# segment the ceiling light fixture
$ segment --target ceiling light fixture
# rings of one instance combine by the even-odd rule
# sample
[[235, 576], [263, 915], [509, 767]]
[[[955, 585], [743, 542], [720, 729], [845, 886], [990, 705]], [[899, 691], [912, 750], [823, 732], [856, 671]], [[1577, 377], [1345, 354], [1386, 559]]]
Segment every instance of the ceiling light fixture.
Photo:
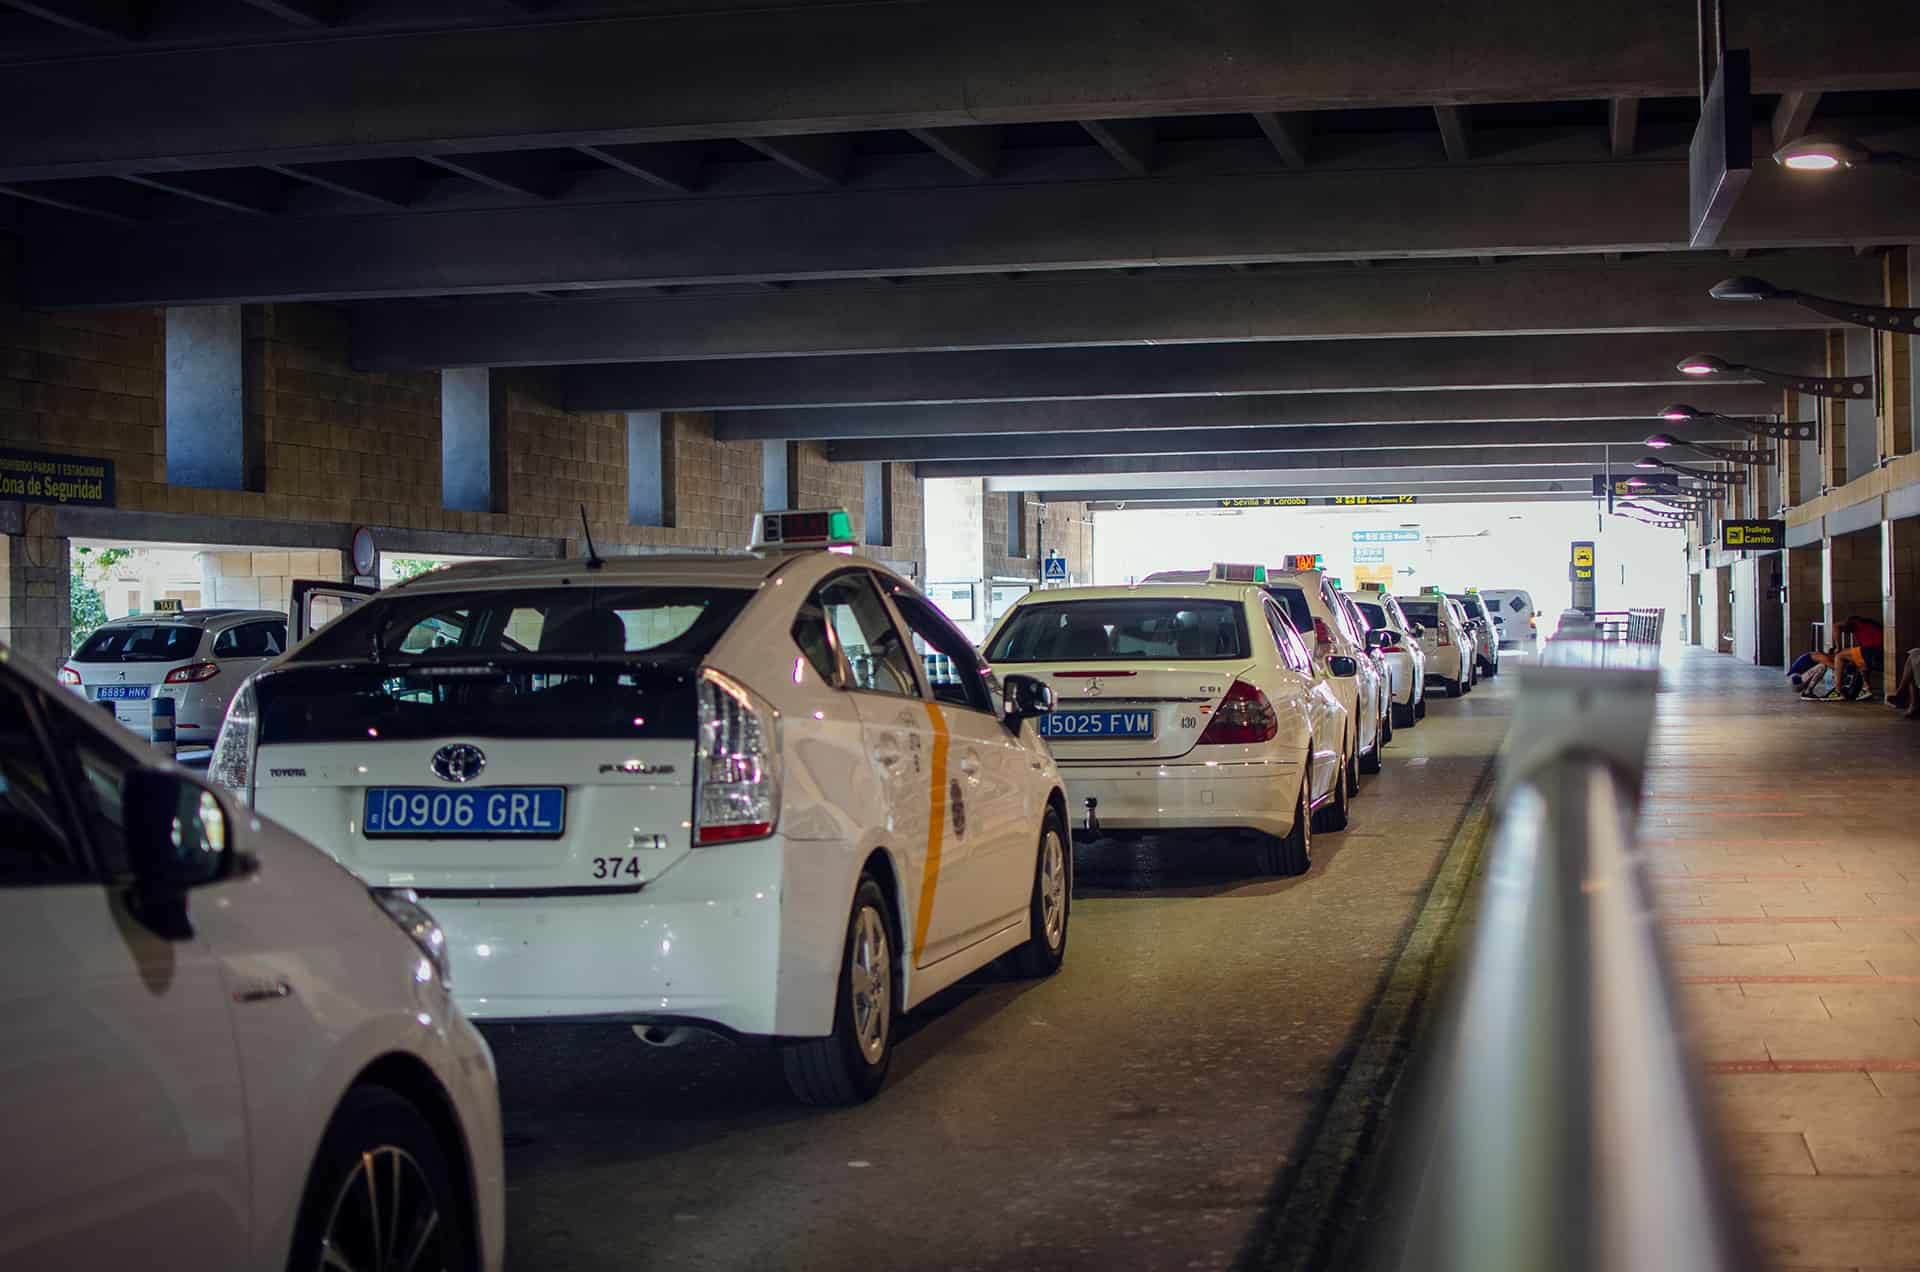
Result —
[[1811, 441], [1817, 437], [1817, 421], [1797, 421], [1773, 422], [1746, 417], [1737, 417], [1700, 409], [1684, 403], [1676, 403], [1663, 408], [1656, 417], [1668, 423], [1701, 422], [1717, 422], [1740, 430], [1756, 437], [1803, 441]]
[[1766, 280], [1750, 276], [1738, 276], [1724, 280], [1710, 288], [1710, 295], [1715, 299], [1740, 302], [1791, 301], [1812, 312], [1854, 325], [1904, 334], [1920, 331], [1920, 308], [1858, 304], [1810, 294], [1793, 289], [1777, 287]]
[[1811, 377], [1770, 370], [1730, 361], [1711, 354], [1689, 354], [1675, 365], [1679, 372], [1692, 378], [1725, 375], [1739, 375], [1814, 396], [1845, 400], [1870, 400], [1873, 392], [1873, 376]]

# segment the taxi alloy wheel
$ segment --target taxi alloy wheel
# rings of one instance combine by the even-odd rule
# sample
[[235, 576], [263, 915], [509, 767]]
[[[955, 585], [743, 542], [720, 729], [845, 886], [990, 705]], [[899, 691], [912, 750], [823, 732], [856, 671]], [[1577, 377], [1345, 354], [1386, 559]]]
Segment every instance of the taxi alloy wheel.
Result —
[[1350, 820], [1350, 793], [1347, 781], [1352, 764], [1351, 759], [1345, 759], [1336, 772], [1332, 789], [1334, 797], [1315, 814], [1314, 830], [1336, 832], [1346, 829]]
[[1308, 796], [1308, 768], [1303, 768], [1292, 828], [1285, 837], [1268, 837], [1262, 845], [1261, 864], [1267, 873], [1284, 877], [1298, 876], [1307, 873], [1311, 865], [1311, 845], [1313, 817]]
[[301, 1272], [338, 1268], [427, 1269], [466, 1267], [472, 1261], [471, 1234], [457, 1195], [453, 1166], [430, 1123], [408, 1100], [388, 1088], [367, 1084], [350, 1088], [328, 1126], [309, 1177], [288, 1266]]
[[1346, 787], [1349, 798], [1356, 797], [1360, 794], [1361, 788], [1360, 781], [1361, 763], [1356, 749], [1350, 748], [1347, 755], [1347, 760], [1345, 768]]
[[856, 891], [846, 933], [836, 997], [833, 1032], [828, 1037], [803, 1040], [786, 1046], [781, 1059], [792, 1094], [805, 1103], [817, 1105], [849, 1105], [871, 1098], [883, 1084], [890, 1064], [897, 1004], [891, 926], [886, 898], [872, 875], [863, 875]]
[[1013, 951], [1012, 963], [1018, 975], [1032, 978], [1050, 975], [1060, 967], [1064, 957], [1071, 909], [1072, 863], [1067, 837], [1058, 813], [1050, 809], [1043, 822], [1036, 856], [1035, 879], [1030, 902], [1030, 935], [1028, 941]]

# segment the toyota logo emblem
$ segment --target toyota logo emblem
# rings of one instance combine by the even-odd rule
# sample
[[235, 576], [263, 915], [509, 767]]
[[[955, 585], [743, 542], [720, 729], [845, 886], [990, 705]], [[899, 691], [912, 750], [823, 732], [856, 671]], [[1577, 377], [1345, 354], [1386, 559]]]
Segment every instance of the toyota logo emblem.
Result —
[[477, 778], [486, 765], [486, 757], [480, 749], [470, 744], [453, 744], [441, 748], [435, 752], [431, 760], [432, 771], [443, 780], [456, 783], [465, 783]]

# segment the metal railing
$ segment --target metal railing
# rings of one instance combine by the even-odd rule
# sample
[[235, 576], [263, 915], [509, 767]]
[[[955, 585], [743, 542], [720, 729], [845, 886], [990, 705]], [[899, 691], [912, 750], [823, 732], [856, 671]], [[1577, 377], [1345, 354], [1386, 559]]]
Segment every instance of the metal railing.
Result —
[[1589, 620], [1594, 630], [1592, 638], [1605, 641], [1659, 645], [1663, 635], [1665, 614], [1664, 608], [1634, 608], [1622, 611], [1598, 611], [1586, 616], [1583, 611], [1568, 611], [1569, 615], [1580, 614]]
[[1454, 1272], [1667, 1268], [1709, 1272], [1753, 1266], [1738, 1212], [1729, 1200], [1689, 1055], [1681, 1044], [1679, 1015], [1656, 924], [1646, 859], [1635, 843], [1634, 822], [1658, 682], [1657, 670], [1618, 666], [1612, 649], [1564, 626], [1537, 666], [1523, 669], [1516, 713], [1502, 756], [1486, 891], [1455, 1006], [1440, 1027], [1400, 1192], [1402, 1227], [1375, 1265]]

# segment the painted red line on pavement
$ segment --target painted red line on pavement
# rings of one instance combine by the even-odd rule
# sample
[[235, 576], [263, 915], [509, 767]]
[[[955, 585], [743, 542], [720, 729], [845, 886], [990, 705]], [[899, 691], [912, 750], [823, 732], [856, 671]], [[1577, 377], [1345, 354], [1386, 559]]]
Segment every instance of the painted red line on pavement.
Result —
[[1759, 802], [1779, 802], [1787, 797], [1783, 795], [1736, 791], [1705, 794], [1665, 794], [1657, 792], [1650, 793], [1647, 803], [1725, 801], [1739, 799], [1753, 800]]
[[1831, 924], [1846, 923], [1920, 926], [1920, 916], [1906, 915], [1842, 915], [1722, 916], [1714, 917], [1673, 914], [1659, 916], [1658, 922], [1667, 925], [1681, 926], [1690, 925], [1785, 924]]
[[1706, 848], [1745, 847], [1765, 848], [1784, 847], [1835, 847], [1831, 841], [1822, 841], [1787, 839], [1765, 840], [1702, 839], [1643, 839], [1640, 844], [1645, 847]]
[[1920, 1072], [1920, 1059], [1808, 1059], [1717, 1061], [1707, 1063], [1707, 1072], [1719, 1074], [1866, 1072]]
[[1652, 880], [1662, 883], [1693, 880], [1713, 881], [1788, 880], [1824, 880], [1853, 881], [1867, 883], [1876, 881], [1867, 877], [1849, 875], [1841, 873], [1816, 873], [1793, 871], [1763, 872], [1758, 871], [1690, 872], [1655, 872], [1648, 875]]
[[1815, 984], [1890, 985], [1920, 984], [1920, 975], [1888, 975], [1840, 974], [1818, 975], [1760, 975], [1742, 974], [1710, 975], [1678, 975], [1676, 982], [1682, 984]]
[[1661, 815], [1669, 818], [1680, 816], [1707, 817], [1803, 818], [1809, 815], [1806, 811], [1758, 811], [1736, 810], [1670, 810]]

